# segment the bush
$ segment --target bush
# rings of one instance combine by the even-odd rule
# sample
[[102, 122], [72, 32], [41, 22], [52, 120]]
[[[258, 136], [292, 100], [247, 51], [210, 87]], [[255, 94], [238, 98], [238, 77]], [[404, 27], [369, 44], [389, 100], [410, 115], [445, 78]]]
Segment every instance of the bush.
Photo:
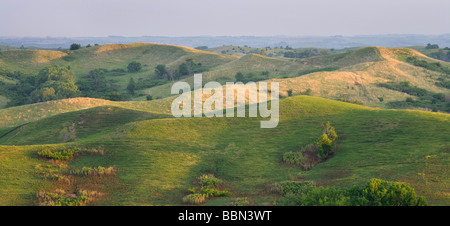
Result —
[[113, 167], [109, 167], [107, 168], [100, 166], [96, 167], [83, 167], [80, 169], [72, 170], [70, 173], [74, 175], [83, 176], [90, 176], [94, 175], [95, 176], [110, 175], [115, 174], [115, 171]]
[[66, 195], [65, 191], [59, 189], [54, 192], [39, 192], [36, 196], [37, 199], [40, 206], [81, 206], [86, 205], [86, 204], [89, 200], [89, 199], [84, 191], [80, 190], [76, 196], [75, 197], [67, 195]]
[[204, 195], [206, 197], [204, 198], [215, 197], [221, 197], [229, 195], [229, 192], [227, 190], [221, 191], [217, 189], [213, 188], [202, 187], [200, 191], [200, 193]]
[[322, 136], [318, 139], [317, 143], [316, 143], [319, 148], [319, 151], [318, 155], [320, 158], [324, 158], [328, 156], [331, 152], [332, 148], [332, 140], [329, 139], [327, 135], [328, 134], [322, 134]]
[[247, 206], [251, 203], [249, 202], [247, 197], [241, 197], [243, 198], [238, 198], [231, 203], [232, 206]]
[[427, 205], [425, 198], [416, 196], [415, 190], [408, 184], [399, 182], [390, 182], [373, 178], [365, 186], [361, 187], [357, 186], [344, 190], [339, 189], [335, 187], [316, 187], [310, 182], [307, 183], [290, 181], [281, 183], [282, 198], [278, 200], [277, 205], [284, 206], [423, 206]]
[[49, 159], [66, 161], [72, 159], [74, 155], [77, 151], [73, 150], [69, 150], [53, 151], [47, 149], [37, 152], [38, 156]]
[[196, 204], [200, 204], [205, 202], [207, 198], [216, 197], [220, 197], [229, 195], [229, 192], [226, 190], [220, 190], [217, 188], [222, 182], [221, 180], [217, 178], [210, 174], [206, 174], [197, 178], [200, 186], [199, 192], [196, 188], [189, 188], [188, 191], [190, 194], [184, 197], [183, 200], [184, 203]]
[[319, 188], [314, 188], [310, 190], [307, 194], [302, 194], [299, 201], [300, 205], [305, 206], [348, 206], [350, 203], [350, 198], [344, 195], [342, 190], [338, 189], [334, 187], [317, 187]]
[[282, 195], [286, 195], [290, 193], [291, 193], [299, 195], [300, 194], [305, 194], [315, 188], [315, 186], [313, 182], [309, 181], [300, 182], [296, 181], [287, 181], [280, 183], [281, 189], [280, 188], [280, 192]]
[[359, 200], [360, 204], [372, 206], [423, 206], [428, 205], [426, 201], [423, 197], [417, 198], [415, 191], [409, 184], [398, 182], [393, 182], [385, 181], [378, 179], [374, 178], [369, 181], [367, 185], [358, 191], [357, 190], [353, 190], [354, 193], [360, 196], [355, 198]]
[[191, 194], [184, 197], [183, 198], [183, 203], [192, 204], [201, 204], [205, 202], [206, 201], [206, 197], [202, 194], [197, 193], [195, 194]]
[[210, 174], [206, 174], [204, 175], [203, 175], [198, 178], [199, 180], [199, 182], [202, 188], [214, 188], [220, 185], [220, 183], [222, 183], [223, 182], [219, 179]]
[[302, 152], [298, 151], [293, 151], [295, 152], [288, 152], [283, 155], [282, 160], [284, 162], [290, 164], [298, 165], [302, 165], [306, 163], [306, 157], [304, 157]]

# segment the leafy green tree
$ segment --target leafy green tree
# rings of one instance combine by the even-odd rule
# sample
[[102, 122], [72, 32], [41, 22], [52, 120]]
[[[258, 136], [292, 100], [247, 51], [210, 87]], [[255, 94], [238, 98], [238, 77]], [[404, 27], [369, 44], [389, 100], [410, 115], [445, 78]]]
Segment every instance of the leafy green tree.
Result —
[[265, 56], [266, 56], [266, 52], [265, 49], [263, 49], [260, 51], [260, 55]]
[[417, 198], [415, 191], [409, 184], [398, 182], [393, 182], [385, 181], [378, 179], [374, 178], [369, 181], [369, 183], [356, 194], [359, 195], [359, 201], [363, 204], [371, 206], [422, 206], [427, 205], [426, 200], [422, 197]]
[[425, 48], [428, 49], [437, 49], [440, 47], [436, 44], [431, 44], [429, 42]]
[[316, 144], [319, 148], [319, 152], [318, 155], [320, 158], [324, 158], [328, 156], [332, 149], [332, 140], [329, 139], [327, 135], [328, 134], [322, 134], [322, 136], [320, 136]]
[[167, 77], [168, 73], [166, 66], [166, 65], [159, 64], [161, 65], [157, 65], [155, 69], [155, 72], [158, 78], [163, 78]]
[[135, 94], [136, 85], [135, 82], [133, 78], [130, 78], [129, 82], [127, 86], [127, 89], [130, 94], [133, 95]]
[[292, 96], [293, 92], [292, 88], [291, 90], [290, 88], [288, 91], [287, 89], [288, 96]]
[[243, 73], [241, 72], [237, 72], [235, 76], [236, 82], [244, 82], [245, 79]]
[[189, 68], [187, 63], [183, 63], [179, 65], [179, 70], [178, 68], [180, 75], [181, 73], [181, 76], [189, 75]]
[[39, 102], [51, 100], [56, 99], [61, 99], [74, 97], [80, 94], [77, 86], [75, 83], [75, 78], [73, 73], [66, 67], [62, 67], [56, 65], [43, 68], [36, 77], [35, 84], [35, 89], [32, 93], [32, 102]]
[[72, 45], [71, 43], [70, 50], [77, 50], [81, 48], [81, 44], [73, 43]]
[[137, 61], [132, 61], [134, 62], [129, 63], [127, 69], [128, 67], [128, 72], [131, 73], [139, 72], [142, 68], [142, 64], [141, 63]]
[[147, 95], [146, 97], [147, 101], [149, 101], [153, 100], [153, 97], [151, 95]]

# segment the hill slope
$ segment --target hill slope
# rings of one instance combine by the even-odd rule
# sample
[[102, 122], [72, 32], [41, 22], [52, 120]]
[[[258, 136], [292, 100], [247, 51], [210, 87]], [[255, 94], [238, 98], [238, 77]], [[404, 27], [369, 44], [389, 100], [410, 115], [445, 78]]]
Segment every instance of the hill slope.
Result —
[[[405, 93], [385, 88], [378, 85], [380, 83], [407, 81], [412, 86], [424, 89], [431, 92], [436, 93], [450, 94], [450, 90], [437, 85], [443, 77], [449, 77], [447, 75], [421, 67], [412, 65], [404, 60], [408, 57], [414, 57], [432, 62], [436, 61], [431, 59], [416, 51], [404, 48], [366, 48], [355, 51], [350, 54], [343, 54], [339, 58], [339, 54], [311, 59], [312, 62], [319, 63], [319, 61], [327, 65], [340, 66], [339, 70], [331, 72], [317, 72], [298, 77], [285, 79], [274, 79], [274, 81], [280, 82], [280, 91], [287, 96], [287, 90], [292, 90], [294, 94], [304, 92], [308, 89], [311, 89], [313, 95], [333, 99], [343, 99], [359, 101], [369, 106], [386, 107], [388, 102], [399, 101], [404, 101], [407, 97], [418, 98]], [[442, 66], [450, 68], [450, 64], [442, 63]]]

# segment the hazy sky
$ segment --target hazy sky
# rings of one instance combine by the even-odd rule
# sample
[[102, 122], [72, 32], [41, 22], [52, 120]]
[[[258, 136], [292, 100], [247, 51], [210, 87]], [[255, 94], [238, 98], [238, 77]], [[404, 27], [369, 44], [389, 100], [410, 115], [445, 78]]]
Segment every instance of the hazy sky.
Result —
[[291, 36], [302, 35], [347, 35], [370, 34], [437, 34], [450, 33], [450, 0], [260, 0], [121, 0], [0, 0], [0, 36], [71, 37], [104, 36], [112, 35], [129, 36], [157, 35], [166, 36], [189, 36], [204, 35], [219, 36], [223, 35], [230, 36], [250, 35], [255, 36], [287, 35]]

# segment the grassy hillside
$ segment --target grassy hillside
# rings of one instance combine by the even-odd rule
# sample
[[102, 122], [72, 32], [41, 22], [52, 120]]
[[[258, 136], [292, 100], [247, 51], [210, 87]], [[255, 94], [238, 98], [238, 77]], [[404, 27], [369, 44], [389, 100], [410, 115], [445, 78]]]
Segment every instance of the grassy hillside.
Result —
[[[0, 205], [32, 205], [37, 203], [35, 196], [38, 191], [52, 192], [59, 188], [71, 193], [80, 188], [102, 193], [90, 204], [117, 205], [179, 205], [197, 176], [210, 172], [225, 182], [225, 188], [232, 193], [227, 197], [210, 199], [205, 205], [228, 205], [237, 197], [247, 197], [256, 205], [270, 205], [280, 197], [270, 191], [275, 182], [313, 180], [317, 185], [346, 187], [356, 184], [364, 184], [372, 177], [410, 183], [420, 195], [425, 195], [431, 204], [449, 204], [448, 188], [450, 181], [448, 177], [450, 127], [448, 114], [398, 110], [383, 110], [307, 96], [297, 96], [280, 100], [280, 123], [275, 129], [259, 129], [260, 118], [169, 118], [129, 109], [140, 104], [130, 102], [127, 109], [107, 106], [60, 114], [24, 125], [22, 131], [14, 136], [8, 135], [0, 139], [0, 182], [1, 194]], [[284, 165], [281, 161], [282, 155], [315, 141], [321, 132], [321, 123], [331, 121], [340, 137], [339, 149], [333, 157], [317, 165], [311, 171], [303, 171], [297, 167]], [[65, 147], [96, 148], [104, 150], [104, 155], [81, 155], [68, 162], [51, 162], [36, 156], [37, 152], [44, 149], [56, 150]], [[114, 167], [116, 175], [104, 176], [77, 176], [69, 173], [73, 170], [96, 166]], [[62, 142], [54, 131], [61, 131], [76, 122], [77, 139], [69, 143], [47, 144]], [[52, 179], [45, 175], [50, 172], [68, 176], [68, 180]], [[14, 143], [21, 144], [41, 143], [40, 145], [7, 146]], [[102, 122], [93, 126], [90, 120]], [[5, 127], [0, 127], [0, 133], [5, 133]]]
[[[280, 82], [280, 90], [283, 95], [287, 95], [287, 90], [292, 90], [294, 95], [304, 92], [308, 89], [312, 90], [312, 95], [317, 96], [334, 99], [341, 99], [359, 101], [368, 106], [383, 107], [387, 107], [388, 102], [399, 101], [403, 101], [408, 97], [415, 99], [417, 98], [406, 93], [388, 89], [379, 86], [379, 83], [408, 81], [412, 86], [419, 87], [434, 93], [442, 93], [449, 96], [450, 91], [446, 88], [437, 85], [441, 78], [447, 76], [439, 72], [413, 65], [404, 61], [408, 57], [414, 57], [432, 62], [433, 60], [413, 50], [402, 48], [365, 48], [349, 53], [340, 54], [312, 59], [309, 60], [316, 63], [320, 62], [326, 65], [340, 66], [339, 70], [331, 72], [317, 72], [293, 78], [271, 80]], [[447, 68], [450, 64], [443, 62], [442, 66]]]
[[20, 71], [26, 73], [35, 73], [43, 67], [48, 64], [67, 55], [67, 54], [59, 51], [39, 50], [10, 50], [8, 51], [0, 51], [0, 68], [12, 71]]
[[31, 122], [64, 113], [82, 110], [100, 106], [112, 106], [141, 111], [146, 111], [152, 113], [170, 114], [170, 108], [171, 98], [153, 101], [119, 102], [109, 101], [100, 99], [86, 98], [74, 98], [70, 99], [67, 99], [52, 101], [21, 106], [4, 109], [0, 109], [0, 127], [12, 127], [19, 126], [25, 123]]

